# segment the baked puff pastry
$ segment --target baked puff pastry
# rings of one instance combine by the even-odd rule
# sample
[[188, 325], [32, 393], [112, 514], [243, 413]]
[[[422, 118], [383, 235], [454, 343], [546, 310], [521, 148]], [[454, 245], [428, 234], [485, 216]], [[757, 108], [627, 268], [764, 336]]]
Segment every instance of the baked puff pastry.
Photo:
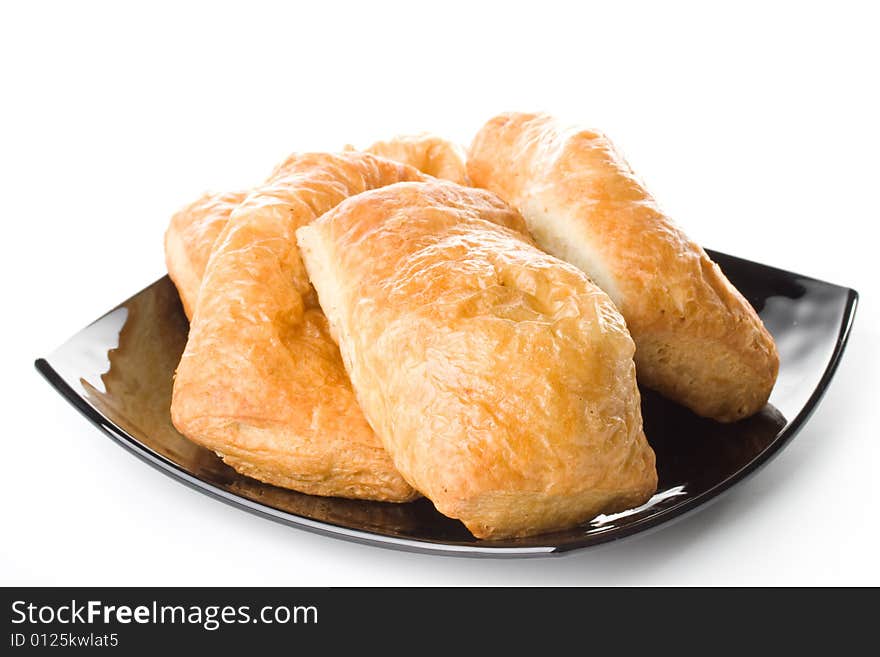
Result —
[[247, 192], [232, 192], [230, 193], [207, 194], [173, 215], [165, 235], [165, 259], [170, 278], [177, 288], [187, 319], [192, 318], [201, 282], [214, 242], [225, 226], [232, 212], [247, 196]]
[[778, 356], [774, 341], [753, 309], [700, 247], [664, 215], [608, 139], [597, 132], [563, 126], [548, 115], [511, 113], [492, 118], [477, 135], [469, 151], [468, 172], [473, 184], [494, 191], [521, 211], [534, 238], [545, 250], [579, 267], [609, 294], [625, 318], [636, 345], [635, 360], [640, 381], [703, 416], [726, 422], [752, 415], [766, 404], [778, 372]]
[[420, 183], [400, 183], [355, 196], [296, 233], [305, 262], [338, 343], [362, 409], [406, 480], [430, 499], [441, 513], [461, 520], [476, 537], [493, 539], [530, 535], [573, 526], [602, 513], [638, 506], [652, 496], [657, 484], [654, 454], [643, 434], [633, 355], [635, 349], [623, 319], [609, 298], [578, 269], [539, 250], [527, 235], [522, 217], [492, 193], [439, 181]]
[[[169, 275], [178, 290], [186, 316], [191, 320], [202, 279], [212, 247], [233, 211], [247, 196], [248, 192], [208, 193], [173, 215], [165, 235], [165, 257]], [[425, 133], [413, 136], [402, 136], [373, 144], [366, 152], [409, 165], [431, 176], [450, 180], [462, 184], [467, 184], [466, 167], [463, 150], [455, 144], [437, 136]], [[274, 170], [270, 179], [283, 175], [290, 162], [286, 160]]]
[[378, 141], [365, 150], [370, 153], [410, 165], [433, 177], [448, 180], [463, 185], [469, 185], [463, 149], [450, 141], [428, 133], [409, 136], [399, 136], [387, 141]]
[[350, 195], [399, 181], [424, 179], [416, 169], [363, 153], [294, 155], [276, 170], [269, 182], [253, 191], [231, 214], [215, 244], [202, 281], [186, 347], [175, 376], [171, 410], [173, 424], [188, 438], [215, 451], [238, 472], [265, 482], [311, 494], [391, 501], [412, 500], [417, 494], [400, 475], [360, 411], [340, 357], [303, 266], [293, 233]]

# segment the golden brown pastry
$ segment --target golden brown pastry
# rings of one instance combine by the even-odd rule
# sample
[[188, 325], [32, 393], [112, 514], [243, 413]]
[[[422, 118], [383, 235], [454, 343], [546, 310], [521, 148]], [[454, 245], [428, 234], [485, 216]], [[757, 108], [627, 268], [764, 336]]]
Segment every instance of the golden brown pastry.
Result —
[[[206, 194], [173, 216], [165, 236], [165, 256], [169, 276], [178, 289], [186, 316], [191, 320], [202, 278], [214, 242], [224, 227], [231, 213], [247, 197], [247, 191], [230, 193]], [[447, 179], [467, 185], [466, 167], [462, 148], [430, 133], [412, 136], [403, 136], [373, 144], [366, 152], [412, 166], [431, 176]], [[270, 179], [283, 175], [290, 161], [285, 161], [274, 170]]]
[[201, 281], [215, 240], [222, 230], [232, 212], [246, 197], [247, 192], [231, 192], [233, 193], [206, 194], [174, 215], [165, 234], [165, 255], [167, 268], [171, 279], [177, 287], [186, 316], [191, 319], [195, 306]]
[[360, 411], [340, 357], [303, 266], [293, 233], [350, 195], [397, 181], [423, 179], [416, 169], [366, 154], [352, 152], [340, 155], [320, 154], [295, 155], [285, 162], [265, 185], [253, 191], [233, 212], [216, 242], [201, 285], [187, 345], [176, 372], [171, 409], [174, 425], [190, 439], [213, 450], [239, 472], [265, 482], [313, 494], [392, 501], [412, 500], [417, 494], [399, 474]]
[[640, 381], [699, 414], [722, 421], [732, 421], [754, 414], [766, 404], [778, 373], [778, 356], [774, 341], [755, 312], [700, 246], [691, 241], [659, 208], [606, 137], [590, 130], [564, 127], [548, 115], [511, 113], [494, 117], [480, 131], [469, 150], [468, 171], [473, 184], [494, 191], [521, 211], [533, 236], [546, 251], [578, 266], [609, 294], [625, 318], [637, 347], [635, 358]]
[[366, 150], [367, 152], [410, 165], [433, 177], [448, 180], [464, 185], [469, 185], [463, 149], [448, 140], [426, 133], [417, 135], [396, 137], [388, 141], [380, 141], [375, 143]]
[[479, 539], [523, 536], [569, 527], [603, 513], [640, 505], [654, 493], [657, 482], [654, 455], [643, 434], [631, 339], [613, 302], [578, 269], [539, 250], [527, 235], [522, 218], [494, 194], [445, 182], [400, 183], [352, 197], [296, 234], [307, 266], [365, 414], [406, 479], [431, 500], [442, 514], [460, 519]]

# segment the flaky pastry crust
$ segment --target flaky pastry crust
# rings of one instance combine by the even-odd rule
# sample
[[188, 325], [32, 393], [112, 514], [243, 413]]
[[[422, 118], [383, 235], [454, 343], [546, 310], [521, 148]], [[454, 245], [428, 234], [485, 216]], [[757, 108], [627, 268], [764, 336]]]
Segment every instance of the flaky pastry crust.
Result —
[[386, 141], [378, 141], [365, 150], [373, 154], [410, 165], [433, 177], [448, 180], [463, 185], [469, 185], [467, 174], [464, 151], [457, 145], [443, 138], [427, 133], [398, 136]]
[[228, 193], [209, 193], [174, 214], [165, 233], [165, 258], [169, 276], [177, 288], [187, 318], [191, 319], [195, 307], [199, 289], [214, 242], [225, 226], [232, 212], [247, 196], [247, 192], [232, 192]]
[[426, 183], [400, 183], [352, 197], [297, 233], [302, 253], [362, 407], [400, 472], [445, 515], [462, 520], [473, 534], [481, 539], [525, 536], [573, 526], [602, 514], [640, 505], [654, 493], [657, 483], [654, 455], [643, 434], [633, 355], [635, 348], [622, 318], [609, 298], [578, 269], [539, 250], [528, 236], [521, 216], [492, 193], [434, 180]]
[[477, 135], [469, 151], [468, 172], [473, 184], [494, 191], [521, 211], [536, 241], [549, 252], [578, 266], [609, 294], [625, 318], [637, 346], [635, 358], [640, 381], [699, 414], [722, 421], [732, 421], [754, 414], [766, 404], [777, 375], [779, 360], [774, 341], [756, 313], [699, 245], [690, 240], [660, 209], [607, 138], [594, 131], [566, 127], [544, 114], [508, 113], [492, 118]]
[[[192, 318], [202, 278], [214, 243], [234, 210], [250, 192], [228, 192], [224, 193], [208, 193], [173, 215], [165, 235], [165, 259], [170, 278], [178, 289], [186, 317]], [[411, 136], [399, 136], [387, 141], [375, 142], [366, 152], [409, 165], [431, 176], [450, 180], [462, 184], [468, 184], [463, 149], [449, 141], [437, 136], [425, 133]], [[273, 171], [270, 179], [284, 174], [291, 160], [286, 160]], [[348, 146], [347, 151], [357, 150]]]
[[329, 335], [327, 323], [305, 271], [293, 233], [350, 195], [399, 181], [424, 179], [416, 169], [367, 154], [351, 152], [339, 155], [321, 154], [294, 155], [278, 167], [268, 182], [250, 193], [232, 213], [213, 247], [193, 314], [188, 342], [176, 373], [171, 409], [173, 424], [188, 438], [211, 449], [242, 474], [273, 484], [311, 494], [403, 502], [418, 496], [397, 471], [359, 409], [337, 347]]

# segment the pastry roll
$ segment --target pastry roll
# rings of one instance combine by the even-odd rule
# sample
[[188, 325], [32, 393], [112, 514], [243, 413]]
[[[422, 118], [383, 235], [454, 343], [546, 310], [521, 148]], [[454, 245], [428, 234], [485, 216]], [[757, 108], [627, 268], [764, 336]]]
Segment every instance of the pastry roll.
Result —
[[192, 318], [201, 282], [214, 242], [226, 224], [231, 213], [247, 196], [247, 192], [234, 192], [230, 193], [207, 194], [175, 214], [172, 218], [165, 235], [165, 257], [169, 276], [177, 288], [187, 319]]
[[211, 449], [242, 474], [273, 484], [311, 494], [393, 501], [410, 500], [417, 495], [397, 471], [359, 409], [340, 356], [301, 261], [293, 232], [353, 194], [401, 180], [421, 180], [423, 176], [411, 167], [359, 152], [339, 155], [319, 154], [296, 155], [287, 160], [264, 186], [256, 189], [232, 212], [214, 247], [202, 281], [187, 343], [174, 382], [171, 412], [175, 427], [188, 438]]
[[[244, 200], [248, 192], [207, 194], [175, 214], [165, 234], [165, 256], [169, 276], [178, 289], [186, 316], [192, 318], [201, 281], [215, 240], [222, 230], [233, 210]], [[430, 134], [403, 136], [373, 144], [366, 152], [412, 166], [428, 175], [467, 185], [466, 168], [462, 149], [451, 142]], [[292, 162], [288, 160], [276, 167], [269, 179], [284, 175], [286, 169]]]
[[306, 266], [339, 345], [362, 409], [401, 473], [445, 515], [460, 519], [479, 539], [524, 536], [573, 526], [604, 512], [618, 511], [644, 503], [654, 492], [657, 484], [654, 455], [644, 436], [633, 360], [634, 346], [622, 318], [607, 295], [576, 268], [539, 250], [527, 235], [522, 217], [492, 193], [439, 181], [396, 184], [353, 197], [296, 233]]
[[[173, 215], [165, 234], [165, 259], [170, 278], [177, 288], [187, 319], [192, 319], [201, 283], [214, 243], [226, 225], [232, 212], [243, 202], [250, 192], [208, 193]], [[292, 156], [275, 167], [267, 182], [284, 175], [296, 161], [296, 156]]]
[[463, 150], [457, 145], [449, 141], [431, 134], [426, 133], [412, 136], [399, 136], [387, 141], [378, 141], [368, 148], [367, 152], [410, 165], [431, 176], [464, 185], [469, 184]]
[[589, 130], [564, 127], [548, 115], [511, 113], [494, 117], [480, 130], [469, 151], [468, 172], [474, 185], [492, 190], [520, 210], [540, 247], [582, 269], [611, 297], [623, 315], [636, 344], [635, 360], [640, 381], [697, 413], [726, 423], [754, 414], [766, 404], [778, 372], [778, 355], [772, 338], [753, 309], [705, 252], [664, 214], [605, 136]]

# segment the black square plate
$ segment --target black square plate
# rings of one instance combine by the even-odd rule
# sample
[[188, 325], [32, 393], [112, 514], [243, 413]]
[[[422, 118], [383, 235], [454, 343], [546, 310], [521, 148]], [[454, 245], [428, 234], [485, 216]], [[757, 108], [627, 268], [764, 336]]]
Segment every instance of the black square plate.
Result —
[[186, 440], [172, 426], [169, 412], [173, 372], [185, 345], [188, 327], [173, 284], [164, 276], [79, 332], [47, 358], [36, 360], [36, 367], [67, 400], [120, 445], [172, 477], [218, 499], [276, 521], [339, 538], [408, 550], [464, 556], [535, 556], [561, 553], [626, 537], [660, 525], [704, 505], [766, 463], [792, 439], [815, 408], [826, 389], [843, 353], [857, 303], [856, 291], [712, 251], [710, 255], [757, 310], [777, 342], [781, 360], [779, 378], [767, 407], [753, 417], [728, 426], [705, 420], [647, 390], [642, 390], [645, 432], [657, 455], [659, 486], [657, 494], [642, 507], [596, 519], [572, 530], [522, 539], [498, 541], [478, 541], [458, 522], [440, 515], [428, 500], [399, 504], [316, 497], [281, 489], [238, 475], [211, 452]]

